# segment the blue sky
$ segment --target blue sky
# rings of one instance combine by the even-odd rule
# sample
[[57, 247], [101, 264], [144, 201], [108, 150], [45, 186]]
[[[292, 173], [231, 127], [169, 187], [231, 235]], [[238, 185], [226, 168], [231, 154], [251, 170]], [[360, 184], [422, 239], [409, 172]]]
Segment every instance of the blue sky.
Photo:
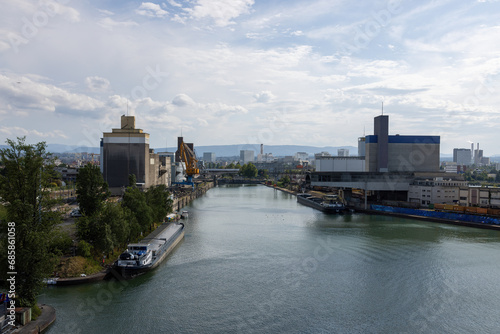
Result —
[[451, 153], [454, 147], [470, 147], [469, 142], [479, 142], [486, 156], [499, 153], [500, 105], [500, 4], [499, 0], [441, 1], [348, 1], [337, 0], [285, 1], [233, 0], [167, 0], [162, 2], [46, 0], [38, 1], [3, 1], [0, 16], [0, 141], [25, 134], [30, 142], [42, 141], [75, 145], [98, 146], [101, 134], [119, 126], [121, 114], [136, 115], [136, 125], [151, 134], [151, 147], [174, 146], [181, 131], [187, 141], [200, 145], [244, 144], [251, 143], [327, 146], [357, 145], [357, 136], [373, 133], [373, 117], [379, 115], [383, 101], [385, 114], [390, 115], [390, 134], [441, 135], [441, 153]]

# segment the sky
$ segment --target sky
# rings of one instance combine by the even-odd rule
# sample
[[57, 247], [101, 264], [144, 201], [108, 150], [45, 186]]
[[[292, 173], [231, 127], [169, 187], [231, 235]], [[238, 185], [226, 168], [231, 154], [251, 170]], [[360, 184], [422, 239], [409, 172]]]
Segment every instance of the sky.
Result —
[[471, 142], [479, 143], [486, 156], [500, 153], [500, 39], [500, 0], [407, 1], [279, 0], [169, 0], [157, 2], [95, 0], [18, 0], [14, 1], [0, 0], [0, 143], [24, 135], [30, 143], [40, 142], [97, 147], [103, 132], [120, 127], [120, 115], [136, 115], [136, 126], [149, 133], [151, 147], [175, 146], [177, 135], [196, 146], [262, 143], [266, 145], [357, 146], [358, 136], [373, 134], [373, 118], [383, 111], [389, 118], [391, 135], [441, 135], [441, 153], [450, 154], [454, 148], [469, 148]]

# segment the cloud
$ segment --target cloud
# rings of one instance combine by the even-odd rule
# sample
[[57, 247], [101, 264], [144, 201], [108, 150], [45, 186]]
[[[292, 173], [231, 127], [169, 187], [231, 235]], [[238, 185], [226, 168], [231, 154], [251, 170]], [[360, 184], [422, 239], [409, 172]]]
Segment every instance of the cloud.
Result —
[[196, 5], [190, 9], [184, 9], [195, 19], [210, 18], [214, 20], [216, 26], [223, 27], [230, 25], [235, 24], [234, 19], [245, 13], [249, 13], [250, 9], [254, 3], [254, 0], [197, 0]]
[[168, 3], [174, 7], [176, 7], [181, 8], [182, 6], [182, 5], [178, 3], [173, 0], [167, 0]]
[[138, 26], [138, 23], [135, 22], [130, 20], [126, 21], [117, 21], [112, 19], [108, 17], [105, 18], [98, 21], [98, 25], [99, 25], [104, 28], [111, 31], [116, 27], [127, 27]]
[[8, 137], [12, 137], [16, 136], [19, 137], [33, 135], [43, 138], [62, 138], [66, 139], [69, 137], [60, 130], [52, 130], [48, 132], [43, 132], [33, 129], [27, 129], [20, 127], [16, 126], [10, 127], [0, 126], [0, 133], [2, 133]]
[[0, 101], [6, 105], [21, 111], [37, 111], [70, 113], [81, 112], [87, 116], [94, 117], [94, 113], [102, 108], [103, 103], [86, 95], [73, 93], [58, 87], [38, 81], [34, 81], [27, 76], [17, 77], [9, 77], [4, 75], [0, 75]]
[[260, 103], [265, 103], [269, 102], [276, 97], [270, 92], [272, 91], [263, 91], [254, 95], [255, 100]]
[[188, 95], [184, 94], [178, 94], [177, 97], [176, 95], [172, 101], [172, 105], [173, 104], [180, 107], [188, 106], [192, 106], [196, 104], [195, 103]]
[[93, 77], [88, 77], [85, 79], [85, 83], [89, 89], [90, 90], [94, 92], [103, 92], [108, 90], [110, 86], [110, 82], [106, 79], [101, 77], [95, 76], [91, 76]]
[[137, 14], [149, 17], [154, 17], [161, 18], [167, 15], [169, 13], [168, 12], [164, 10], [157, 4], [149, 2], [143, 2], [136, 11]]

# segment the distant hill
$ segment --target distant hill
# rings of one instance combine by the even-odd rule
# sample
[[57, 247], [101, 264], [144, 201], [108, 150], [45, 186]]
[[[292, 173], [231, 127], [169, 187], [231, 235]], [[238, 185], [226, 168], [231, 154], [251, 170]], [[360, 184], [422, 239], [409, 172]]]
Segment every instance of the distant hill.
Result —
[[[313, 155], [325, 151], [333, 155], [337, 155], [337, 149], [341, 148], [348, 149], [351, 155], [357, 155], [357, 148], [352, 146], [332, 147], [331, 146], [325, 147], [320, 147], [297, 145], [264, 145], [264, 153], [272, 153], [274, 157], [292, 156], [299, 152], [305, 152], [309, 155]], [[256, 157], [260, 152], [260, 144], [240, 144], [238, 145], [224, 145], [202, 146], [195, 146], [196, 155], [202, 157], [204, 153], [212, 152], [215, 153], [216, 157], [225, 157], [240, 156], [240, 150], [253, 150]], [[169, 151], [174, 151], [177, 149], [170, 147], [168, 148], [163, 148], [155, 149], [156, 152]]]
[[[292, 156], [299, 152], [305, 152], [311, 156], [317, 153], [326, 151], [335, 156], [339, 148], [348, 149], [351, 156], [357, 155], [357, 147], [351, 146], [342, 146], [336, 147], [330, 146], [322, 147], [299, 145], [264, 145], [264, 153], [272, 153], [274, 157]], [[239, 144], [237, 145], [219, 145], [195, 146], [195, 150], [198, 157], [202, 157], [204, 152], [211, 152], [215, 153], [216, 157], [232, 157], [240, 155], [240, 150], [253, 150], [256, 157], [260, 152], [260, 144]], [[47, 151], [53, 153], [82, 153], [84, 152], [98, 154], [100, 153], [100, 147], [88, 147], [75, 145], [53, 144], [47, 144]], [[175, 147], [155, 148], [155, 152], [175, 152], [177, 148]], [[441, 160], [444, 161], [452, 160], [452, 154], [441, 154]], [[491, 161], [500, 161], [500, 154], [490, 155]], [[0, 145], [0, 148], [7, 148], [7, 145]]]
[[[98, 147], [86, 147], [74, 145], [54, 144], [47, 144], [47, 152], [54, 153], [82, 153], [84, 152], [98, 154], [100, 153], [100, 148]], [[9, 147], [5, 145], [0, 145], [0, 149], [7, 148]]]

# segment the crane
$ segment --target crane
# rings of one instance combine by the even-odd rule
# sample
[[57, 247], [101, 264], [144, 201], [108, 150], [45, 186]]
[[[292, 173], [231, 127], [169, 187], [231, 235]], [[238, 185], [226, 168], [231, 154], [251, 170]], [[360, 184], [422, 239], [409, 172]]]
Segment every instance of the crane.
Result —
[[198, 161], [194, 152], [190, 148], [183, 140], [179, 146], [179, 154], [181, 162], [184, 162], [186, 166], [185, 173], [187, 178], [186, 182], [182, 182], [182, 184], [188, 184], [194, 187], [193, 176], [198, 175], [200, 170], [197, 167], [197, 163]]

